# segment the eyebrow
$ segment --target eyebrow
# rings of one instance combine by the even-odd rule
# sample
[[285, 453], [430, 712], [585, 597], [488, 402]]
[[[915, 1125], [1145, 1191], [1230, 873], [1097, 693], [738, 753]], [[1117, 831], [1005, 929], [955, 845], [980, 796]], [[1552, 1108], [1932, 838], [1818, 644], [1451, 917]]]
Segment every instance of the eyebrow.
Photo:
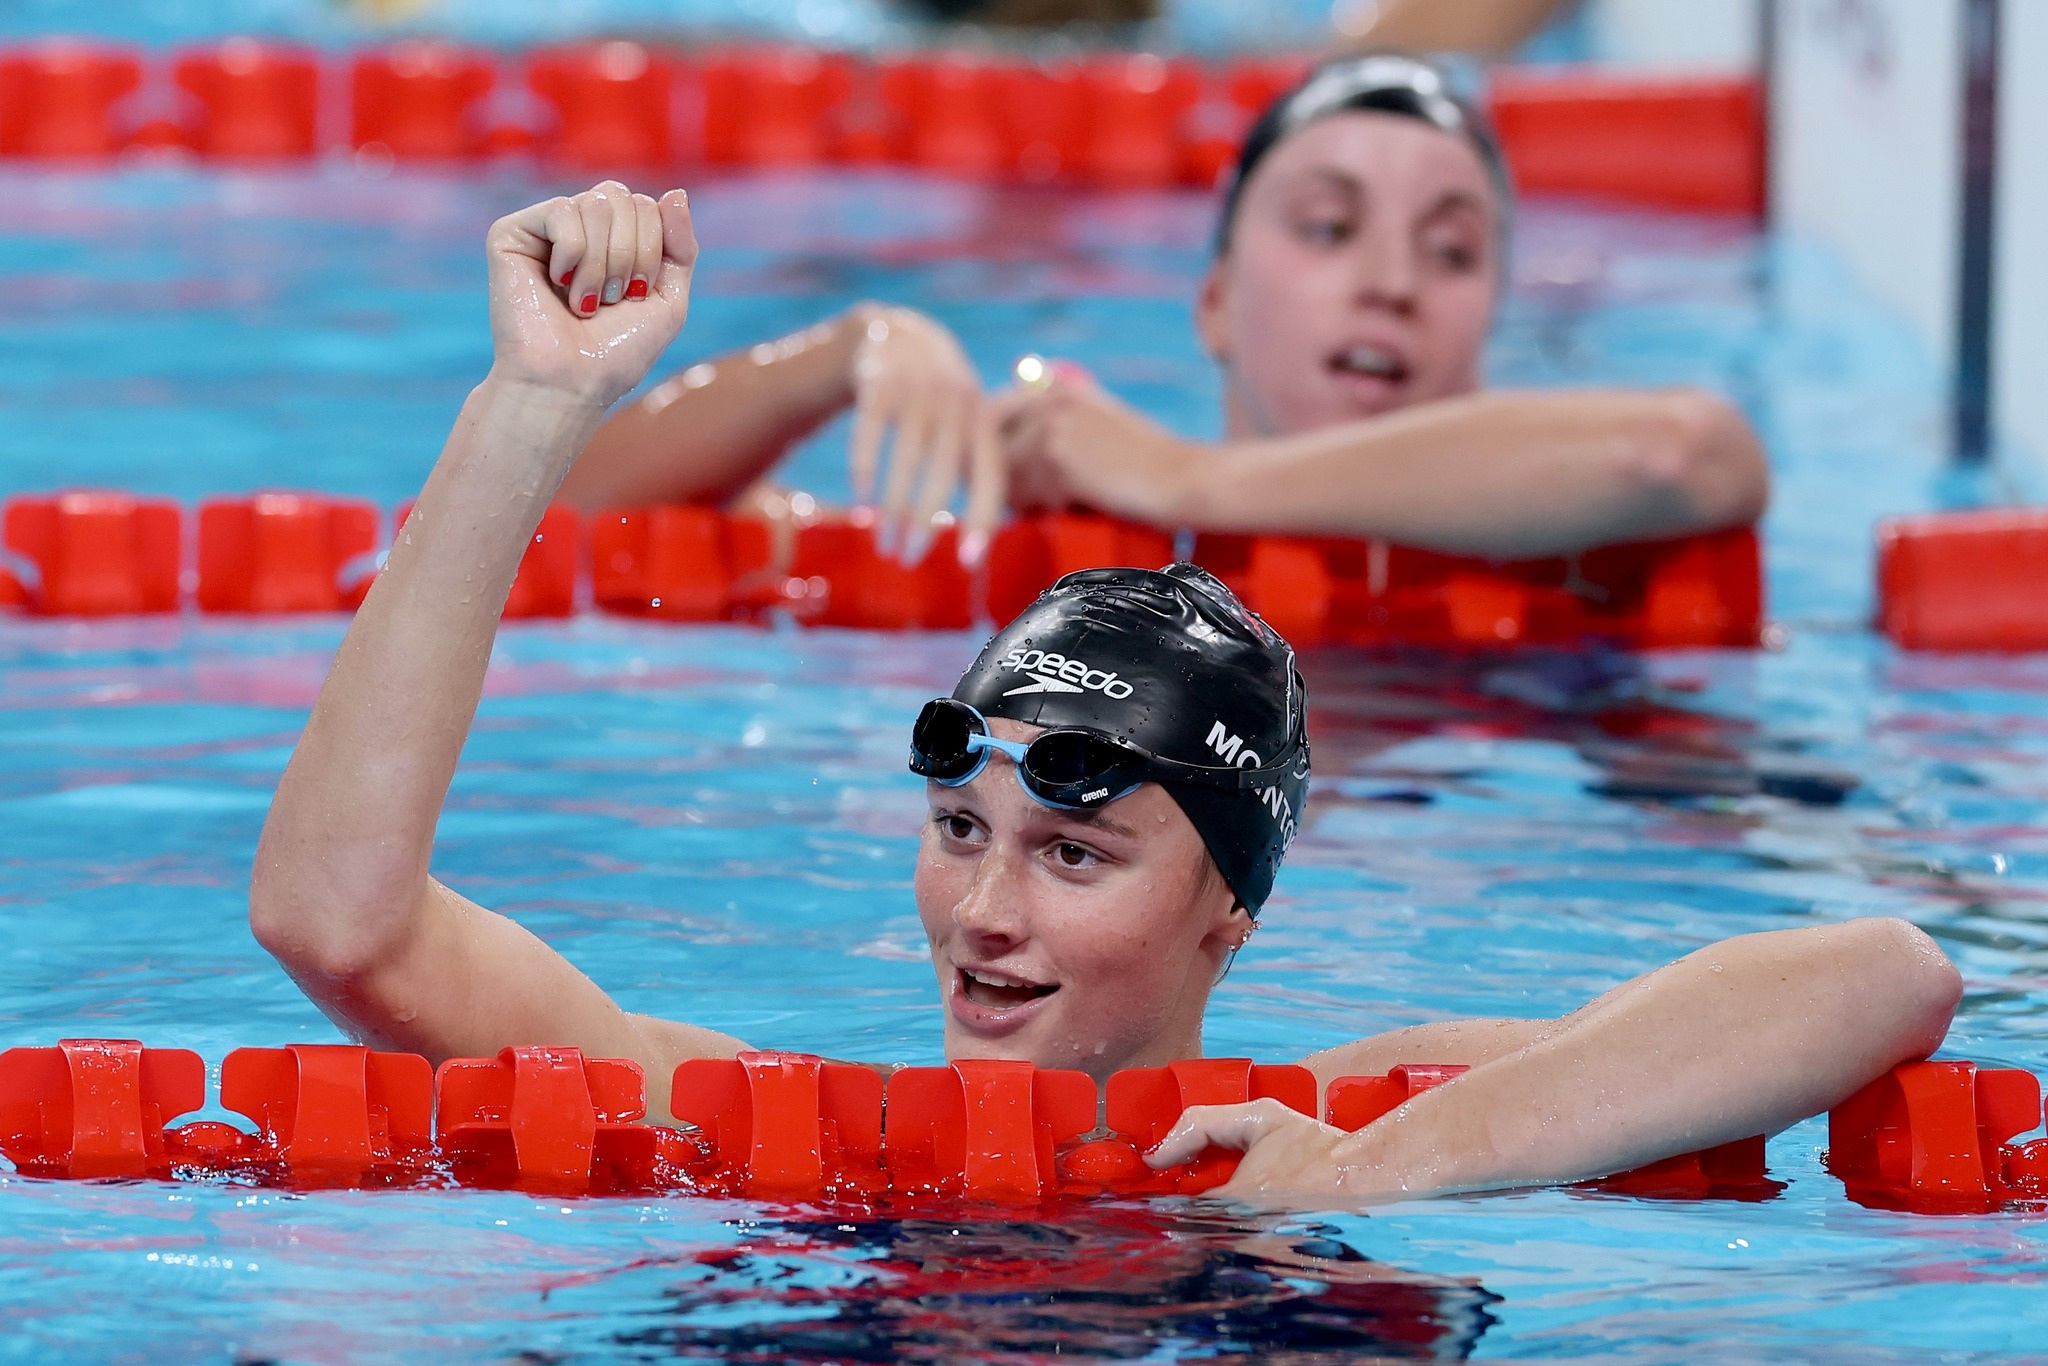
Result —
[[1327, 165], [1316, 165], [1304, 168], [1303, 179], [1320, 182], [1322, 184], [1300, 188], [1333, 188], [1363, 198], [1369, 195], [1368, 188], [1362, 179], [1345, 170]]
[[1460, 209], [1468, 209], [1484, 216], [1487, 208], [1486, 203], [1466, 190], [1450, 190], [1443, 194], [1422, 217], [1429, 218], [1448, 212]]
[[1136, 828], [1111, 816], [1109, 806], [1093, 810], [1066, 810], [1048, 807], [1042, 808], [1047, 814], [1060, 821], [1090, 826], [1127, 839], [1136, 839], [1140, 835]]
[[1108, 807], [1088, 811], [1078, 811], [1070, 813], [1059, 813], [1063, 818], [1106, 831], [1112, 834], [1131, 839], [1137, 838], [1138, 833], [1135, 828], [1120, 821], [1111, 816]]

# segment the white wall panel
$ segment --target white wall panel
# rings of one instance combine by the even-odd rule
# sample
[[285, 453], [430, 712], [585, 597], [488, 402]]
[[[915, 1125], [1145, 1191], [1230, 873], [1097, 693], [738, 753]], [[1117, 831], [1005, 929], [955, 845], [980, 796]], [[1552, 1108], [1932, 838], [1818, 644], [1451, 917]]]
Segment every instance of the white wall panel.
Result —
[[[1778, 0], [1775, 23], [1771, 145], [1772, 200], [1777, 226], [1836, 250], [1871, 290], [1904, 313], [1945, 372], [1953, 363], [1960, 191], [1961, 23], [1958, 0]], [[2048, 0], [2008, 0], [2008, 10], [2043, 6]]]
[[1597, 60], [1623, 67], [1658, 71], [1718, 73], [1753, 70], [1758, 63], [1762, 0], [1589, 0], [1587, 20]]
[[2048, 0], [2003, 0], [1999, 82], [1998, 171], [1993, 269], [1993, 423], [1999, 437], [2048, 468]]

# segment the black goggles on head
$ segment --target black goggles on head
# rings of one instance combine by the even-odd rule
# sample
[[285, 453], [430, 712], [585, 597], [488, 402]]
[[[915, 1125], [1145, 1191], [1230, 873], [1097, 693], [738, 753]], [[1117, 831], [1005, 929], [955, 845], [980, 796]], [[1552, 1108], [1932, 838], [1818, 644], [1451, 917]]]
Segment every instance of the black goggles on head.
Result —
[[1024, 744], [991, 736], [986, 719], [974, 706], [946, 696], [926, 703], [913, 727], [909, 767], [912, 772], [949, 787], [970, 783], [985, 767], [992, 752], [1004, 754], [1017, 764], [1019, 784], [1041, 804], [1059, 809], [1093, 811], [1126, 795], [1147, 781], [1181, 783], [1237, 791], [1264, 789], [1288, 774], [1294, 759], [1259, 767], [1197, 766], [1157, 756], [1134, 744], [1082, 728], [1056, 728], [1043, 731]]

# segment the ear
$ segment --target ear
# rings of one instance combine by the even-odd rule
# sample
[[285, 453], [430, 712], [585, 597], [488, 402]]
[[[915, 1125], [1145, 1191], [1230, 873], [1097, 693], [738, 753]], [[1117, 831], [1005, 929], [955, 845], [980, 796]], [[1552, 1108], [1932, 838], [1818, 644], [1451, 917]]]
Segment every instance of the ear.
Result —
[[1237, 898], [1211, 861], [1209, 865], [1202, 900], [1208, 928], [1206, 938], [1225, 952], [1233, 951], [1243, 946], [1256, 927], [1256, 920]]
[[1225, 304], [1230, 284], [1230, 261], [1227, 250], [1212, 261], [1199, 286], [1195, 309], [1195, 318], [1198, 335], [1205, 350], [1216, 363], [1227, 368], [1231, 362], [1230, 341]]

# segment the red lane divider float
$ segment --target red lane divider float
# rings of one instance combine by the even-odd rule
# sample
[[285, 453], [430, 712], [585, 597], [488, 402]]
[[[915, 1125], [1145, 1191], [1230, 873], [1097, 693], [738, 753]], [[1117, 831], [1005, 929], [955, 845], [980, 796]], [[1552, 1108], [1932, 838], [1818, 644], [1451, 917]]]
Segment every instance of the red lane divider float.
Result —
[[[586, 552], [578, 513], [550, 508], [530, 545], [506, 608], [508, 617], [566, 616], [576, 609], [579, 577], [587, 563], [594, 603], [608, 612], [682, 621], [755, 620], [780, 612], [803, 624], [869, 630], [965, 629], [979, 619], [1010, 620], [1063, 573], [1095, 567], [1164, 564], [1173, 557], [1174, 538], [1166, 531], [1093, 515], [1057, 514], [1012, 520], [993, 537], [983, 582], [958, 564], [956, 528], [945, 527], [914, 566], [882, 553], [862, 512], [780, 529], [705, 507], [680, 505], [609, 511], [594, 518]], [[1299, 647], [1409, 642], [1470, 647], [1605, 639], [1637, 647], [1754, 646], [1763, 624], [1760, 553], [1755, 534], [1743, 528], [1667, 542], [1598, 548], [1568, 559], [1491, 563], [1365, 541], [1202, 535], [1194, 554]], [[196, 603], [203, 612], [270, 613], [343, 610], [360, 604], [384, 543], [374, 505], [304, 494], [269, 493], [200, 506]], [[0, 603], [55, 616], [175, 610], [179, 603], [179, 512], [175, 504], [89, 493], [14, 501], [5, 512], [5, 542], [16, 568], [0, 565]]]
[[433, 1158], [434, 1076], [426, 1060], [416, 1055], [383, 1053], [346, 1045], [291, 1045], [278, 1049], [246, 1048], [232, 1051], [223, 1063], [220, 1085], [221, 1105], [256, 1122], [256, 1149], [298, 1180], [352, 1185], [374, 1180], [395, 1182], [418, 1178]]
[[856, 82], [855, 65], [849, 57], [800, 47], [772, 47], [717, 53], [699, 67], [703, 106], [699, 156], [712, 165], [775, 167], [812, 165], [841, 160], [876, 162], [891, 159], [894, 144], [884, 135], [871, 137], [867, 146], [849, 149], [846, 138], [852, 129], [841, 125]]
[[496, 65], [490, 54], [447, 43], [411, 42], [356, 57], [351, 70], [351, 143], [360, 153], [381, 149], [397, 160], [457, 160], [475, 158], [490, 150], [490, 131], [483, 126], [480, 104], [497, 83]]
[[0, 50], [0, 155], [44, 159], [104, 159], [117, 154], [130, 140], [116, 113], [117, 106], [142, 84], [143, 54], [125, 47], [58, 38], [11, 50]]
[[1762, 215], [1765, 178], [1765, 125], [1760, 88], [1754, 80], [1616, 76], [1582, 70], [1542, 71], [1509, 68], [1494, 72], [1487, 103], [1518, 187], [1524, 192], [1578, 194], [1668, 209]]
[[[1207, 63], [1125, 50], [1044, 62], [960, 52], [897, 56], [876, 63], [852, 54], [791, 46], [677, 50], [621, 41], [539, 49], [502, 69], [487, 53], [423, 41], [336, 58], [243, 37], [165, 60], [121, 45], [60, 38], [0, 51], [0, 157], [104, 158], [129, 147], [184, 147], [206, 156], [239, 159], [306, 158], [337, 144], [403, 158], [461, 159], [532, 150], [565, 169], [635, 172], [686, 162], [726, 166], [901, 163], [965, 177], [1127, 188], [1215, 184], [1255, 115], [1308, 67], [1304, 56]], [[1760, 100], [1755, 83], [1505, 70], [1495, 74], [1490, 102], [1523, 189], [1589, 194], [1667, 208], [1760, 212], [1763, 171]], [[329, 90], [349, 106], [324, 135], [321, 95]], [[138, 120], [135, 107], [182, 105], [173, 116]], [[538, 127], [517, 109], [527, 95], [546, 112]], [[493, 95], [509, 97], [501, 118], [492, 123]]]
[[1985, 1212], [2012, 1202], [2048, 1200], [2048, 1137], [2017, 1144], [2010, 1140], [2043, 1124], [2041, 1083], [2025, 1070], [1980, 1068], [1970, 1062], [1942, 1060], [1902, 1065], [1850, 1098], [1830, 1114], [1827, 1165], [1857, 1202], [1881, 1208], [1940, 1213]]
[[192, 148], [205, 156], [238, 160], [285, 160], [310, 158], [318, 149], [320, 62], [311, 50], [260, 42], [247, 38], [230, 38], [216, 47], [188, 53], [174, 63], [175, 84], [195, 99], [200, 113], [189, 129]]
[[380, 513], [370, 502], [268, 492], [249, 499], [211, 501], [200, 505], [197, 601], [202, 611], [232, 613], [330, 612], [359, 606], [374, 574], [374, 557], [380, 542]]
[[[1190, 1107], [1272, 1098], [1306, 1115], [1319, 1112], [1315, 1078], [1302, 1067], [1210, 1058], [1113, 1074], [1098, 1115], [1096, 1084], [1084, 1074], [992, 1059], [898, 1070], [885, 1081], [876, 1070], [800, 1054], [763, 1052], [681, 1063], [673, 1075], [672, 1112], [687, 1129], [645, 1124], [643, 1072], [631, 1061], [586, 1058], [574, 1048], [510, 1047], [491, 1059], [449, 1059], [435, 1074], [423, 1058], [334, 1044], [235, 1050], [222, 1064], [220, 1102], [252, 1125], [172, 1121], [205, 1105], [205, 1066], [195, 1053], [120, 1040], [65, 1040], [56, 1046], [0, 1052], [0, 1151], [25, 1175], [78, 1178], [214, 1176], [304, 1188], [446, 1183], [564, 1195], [662, 1191], [769, 1199], [1029, 1204], [1056, 1197], [1202, 1193], [1230, 1179], [1239, 1156], [1214, 1149], [1179, 1167], [1154, 1172], [1142, 1159]], [[1977, 1212], [2048, 1199], [2048, 1138], [2011, 1141], [2042, 1122], [2041, 1086], [2029, 1073], [1947, 1061], [1902, 1064], [1830, 1114], [1828, 1165], [1860, 1203], [1925, 1212]], [[1598, 1190], [1641, 1196], [1757, 1198], [1773, 1193], [1759, 1136], [1589, 1183]], [[1355, 1132], [1467, 1068], [1408, 1064], [1381, 1076], [1337, 1078], [1321, 1100], [1326, 1122]]]
[[661, 53], [634, 43], [610, 42], [602, 44], [545, 49], [530, 55], [526, 67], [528, 86], [551, 108], [555, 123], [541, 145], [544, 155], [561, 164], [576, 167], [651, 167], [669, 162], [673, 156], [670, 110], [674, 73], [673, 61]]
[[51, 616], [126, 615], [174, 611], [180, 605], [183, 515], [177, 503], [116, 493], [75, 492], [48, 498], [21, 498], [9, 501], [0, 517], [0, 539], [15, 564], [0, 561], [0, 602]]
[[679, 1065], [673, 1077], [671, 1108], [677, 1120], [695, 1126], [701, 1150], [691, 1169], [709, 1189], [767, 1199], [876, 1190], [881, 1180], [883, 1080], [874, 1069], [790, 1053], [748, 1051], [735, 1060], [690, 1060]]
[[1198, 537], [1194, 558], [1222, 579], [1297, 646], [1415, 641], [1464, 644], [1557, 643], [1598, 636], [1648, 647], [1755, 646], [1764, 622], [1760, 549], [1753, 530], [1742, 528], [1670, 541], [1601, 547], [1577, 556], [1518, 562], [1487, 562], [1376, 542], [1272, 537]]
[[205, 1066], [194, 1051], [175, 1049], [149, 1049], [135, 1041], [67, 1040], [54, 1047], [10, 1049], [0, 1055], [0, 1150], [22, 1171], [38, 1175], [81, 1177], [132, 1177], [170, 1174], [176, 1146], [166, 1140], [166, 1123], [205, 1104]]
[[678, 1131], [635, 1122], [645, 1115], [643, 1073], [637, 1062], [585, 1058], [575, 1048], [507, 1048], [495, 1059], [452, 1059], [442, 1064], [435, 1077], [438, 1106], [436, 1131], [442, 1153], [462, 1184], [522, 1189], [552, 1194], [592, 1194], [649, 1189], [671, 1184], [670, 1168], [688, 1150]]
[[1878, 529], [1879, 629], [1907, 649], [1947, 651], [2020, 651], [2048, 649], [2048, 509], [2006, 508], [1932, 514], [1886, 520]]

